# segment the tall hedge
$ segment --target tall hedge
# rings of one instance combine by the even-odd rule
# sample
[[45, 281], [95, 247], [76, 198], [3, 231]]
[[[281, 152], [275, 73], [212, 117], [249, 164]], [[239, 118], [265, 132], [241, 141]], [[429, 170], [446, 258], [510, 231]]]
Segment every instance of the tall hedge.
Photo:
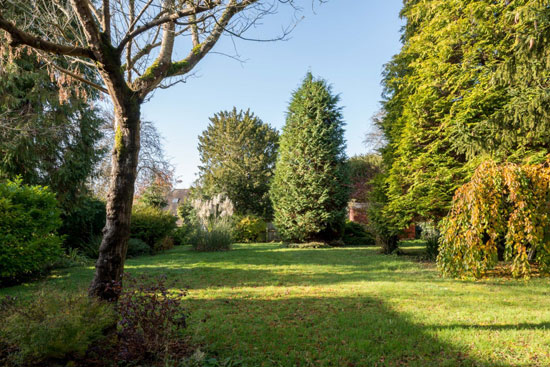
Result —
[[349, 181], [346, 162], [343, 118], [338, 96], [332, 93], [331, 87], [323, 79], [315, 79], [309, 72], [299, 89], [294, 92], [288, 109], [286, 123], [281, 136], [279, 153], [270, 194], [274, 210], [274, 221], [283, 239], [298, 242], [312, 240], [327, 241], [341, 236], [345, 221], [347, 204], [349, 197]]
[[40, 271], [60, 257], [62, 253], [61, 243], [62, 239], [55, 233], [61, 224], [60, 213], [55, 196], [47, 187], [23, 185], [20, 180], [0, 182], [0, 278], [17, 278], [23, 275]]

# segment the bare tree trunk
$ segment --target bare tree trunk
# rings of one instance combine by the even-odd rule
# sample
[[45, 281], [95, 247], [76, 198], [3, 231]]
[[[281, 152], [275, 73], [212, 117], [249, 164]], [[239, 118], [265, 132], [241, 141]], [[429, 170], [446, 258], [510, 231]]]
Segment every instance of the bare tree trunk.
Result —
[[140, 101], [137, 95], [127, 90], [119, 94], [119, 101], [114, 101], [115, 107], [115, 119], [116, 123], [115, 144], [113, 149], [111, 178], [107, 204], [106, 224], [103, 230], [103, 237], [96, 266], [95, 275], [89, 289], [89, 295], [109, 301], [116, 301], [120, 293], [122, 277], [127, 249], [127, 244], [130, 234], [130, 222], [140, 143]]

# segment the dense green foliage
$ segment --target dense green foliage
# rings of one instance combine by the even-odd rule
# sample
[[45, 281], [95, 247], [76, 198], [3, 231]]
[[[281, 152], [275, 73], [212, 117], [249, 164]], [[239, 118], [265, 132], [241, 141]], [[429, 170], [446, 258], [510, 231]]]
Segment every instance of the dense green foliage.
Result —
[[344, 234], [342, 239], [345, 245], [374, 245], [375, 241], [372, 235], [368, 232], [365, 227], [361, 224], [349, 221], [346, 222], [344, 229]]
[[210, 123], [206, 130], [199, 137], [199, 151], [201, 163], [199, 170], [199, 191], [202, 196], [210, 197], [219, 193], [224, 193], [234, 204], [236, 213], [240, 215], [256, 215], [268, 219], [272, 216], [271, 205], [268, 194], [269, 186], [276, 159], [278, 139], [278, 132], [249, 111], [237, 111], [234, 107], [233, 111], [223, 111], [216, 114], [210, 119]]
[[283, 239], [295, 242], [314, 240], [331, 240], [341, 236], [344, 224], [349, 196], [348, 173], [345, 154], [344, 125], [341, 109], [338, 105], [339, 97], [333, 94], [330, 86], [323, 80], [314, 78], [309, 72], [302, 84], [293, 94], [287, 113], [287, 118], [280, 141], [280, 149], [270, 194], [275, 212], [274, 221]]
[[246, 243], [255, 242], [264, 242], [266, 237], [266, 222], [262, 218], [254, 216], [246, 216], [244, 217], [238, 217], [234, 219], [235, 223], [234, 234], [234, 238], [236, 242], [242, 242]]
[[163, 209], [168, 206], [167, 195], [170, 189], [168, 186], [164, 185], [155, 182], [150, 185], [146, 187], [142, 193], [139, 198], [139, 203], [145, 206], [151, 207], [159, 209]]
[[53, 360], [63, 360], [68, 357], [82, 357], [92, 344], [105, 338], [103, 332], [108, 328], [113, 326], [116, 321], [115, 313], [111, 305], [104, 303], [81, 294], [71, 294], [47, 288], [36, 294], [30, 302], [15, 301], [10, 304], [5, 303], [0, 315], [3, 321], [0, 326], [0, 343], [13, 348], [15, 352], [7, 357], [6, 365], [53, 365]]
[[148, 244], [141, 240], [136, 238], [130, 238], [128, 242], [128, 247], [126, 256], [129, 258], [147, 255], [149, 255], [153, 252], [151, 248]]
[[102, 230], [105, 225], [106, 213], [106, 204], [102, 201], [96, 198], [90, 196], [86, 196], [81, 198], [78, 204], [68, 213], [62, 215], [62, 219], [63, 223], [58, 232], [65, 237], [64, 240], [65, 247], [83, 250], [96, 239], [95, 238], [101, 236]]
[[467, 181], [479, 163], [488, 156], [499, 161], [540, 161], [548, 151], [550, 124], [550, 15], [550, 9], [545, 1], [440, 0], [422, 1], [406, 1], [402, 14], [406, 21], [403, 37], [403, 48], [386, 67], [384, 83], [385, 89], [384, 115], [378, 122], [388, 144], [383, 152], [387, 175], [382, 185], [387, 195], [386, 216], [387, 224], [398, 230], [407, 227], [411, 221], [420, 220], [437, 221], [448, 213], [455, 190]]
[[547, 164], [528, 165], [507, 164], [500, 166], [490, 161], [481, 165], [476, 171], [471, 180], [456, 192], [450, 214], [442, 222], [442, 243], [437, 261], [439, 269], [446, 275], [480, 277], [489, 269], [495, 266], [500, 259], [510, 262], [511, 272], [514, 276], [530, 277], [532, 270], [530, 260], [534, 260], [542, 273], [550, 273], [550, 216], [548, 212], [550, 205], [550, 169]]
[[130, 230], [132, 238], [140, 239], [148, 245], [154, 252], [166, 249], [166, 238], [172, 234], [176, 227], [177, 218], [171, 214], [157, 208], [142, 206], [144, 205], [135, 205], [132, 212], [131, 222], [131, 226]]
[[74, 92], [61, 91], [57, 83], [53, 81], [41, 63], [31, 56], [22, 54], [19, 58], [10, 61], [6, 55], [0, 55], [0, 103], [0, 178], [13, 178], [20, 175], [24, 183], [46, 185], [55, 193], [64, 211], [69, 215], [81, 195], [86, 192], [86, 184], [103, 152], [95, 146], [102, 136], [100, 127], [103, 123], [98, 110], [90, 104], [96, 96], [92, 93], [85, 96]]
[[55, 196], [47, 187], [23, 185], [20, 180], [10, 181], [0, 182], [0, 278], [16, 278], [30, 273], [39, 272], [59, 258], [62, 253], [61, 244], [63, 239], [57, 235], [57, 231], [61, 224], [60, 213]]

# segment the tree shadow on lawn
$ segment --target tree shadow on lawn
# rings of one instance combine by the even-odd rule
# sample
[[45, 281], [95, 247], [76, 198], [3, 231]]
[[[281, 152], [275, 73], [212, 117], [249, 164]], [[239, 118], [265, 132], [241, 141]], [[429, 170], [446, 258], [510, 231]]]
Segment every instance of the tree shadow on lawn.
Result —
[[229, 298], [210, 300], [187, 300], [191, 313], [189, 331], [198, 343], [205, 345], [207, 349], [223, 358], [231, 356], [243, 358], [246, 366], [392, 366], [470, 366], [503, 367], [511, 365], [496, 361], [481, 361], [468, 354], [469, 340], [458, 341], [464, 346], [447, 344], [435, 338], [434, 331], [417, 324], [392, 310], [380, 300], [369, 297], [330, 298], [302, 297], [298, 298], [262, 299]]

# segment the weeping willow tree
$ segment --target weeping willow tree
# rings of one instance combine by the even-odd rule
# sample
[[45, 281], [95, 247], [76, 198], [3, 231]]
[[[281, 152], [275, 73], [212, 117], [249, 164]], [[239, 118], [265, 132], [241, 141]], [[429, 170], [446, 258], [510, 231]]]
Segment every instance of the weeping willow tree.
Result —
[[531, 261], [535, 262], [542, 272], [550, 272], [550, 215], [548, 211], [550, 204], [550, 170], [548, 163], [533, 165], [521, 165], [509, 163], [500, 166], [489, 160], [479, 166], [469, 182], [457, 190], [449, 215], [442, 222], [442, 243], [437, 261], [438, 267], [444, 275], [466, 277], [480, 277], [489, 269], [495, 266], [499, 260], [509, 261], [511, 273], [518, 277], [529, 277], [532, 271]]

